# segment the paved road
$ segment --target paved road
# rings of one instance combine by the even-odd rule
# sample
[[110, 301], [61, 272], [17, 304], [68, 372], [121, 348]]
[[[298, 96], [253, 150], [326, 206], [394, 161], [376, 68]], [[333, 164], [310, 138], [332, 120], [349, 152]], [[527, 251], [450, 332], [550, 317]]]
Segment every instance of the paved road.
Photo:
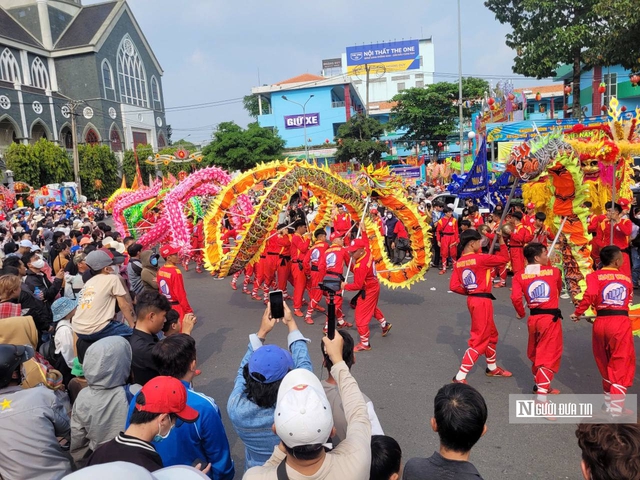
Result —
[[[430, 456], [438, 447], [438, 436], [429, 427], [434, 395], [440, 387], [451, 380], [457, 369], [468, 338], [470, 320], [464, 297], [447, 292], [448, 278], [431, 269], [425, 281], [408, 290], [382, 290], [380, 307], [394, 327], [387, 337], [381, 339], [379, 326], [372, 324], [371, 351], [358, 354], [353, 372], [361, 388], [372, 400], [386, 434], [395, 438], [402, 447], [404, 460], [416, 456]], [[496, 323], [499, 330], [498, 363], [514, 373], [514, 378], [491, 379], [485, 376], [483, 360], [467, 379], [484, 395], [489, 408], [488, 431], [473, 450], [471, 459], [485, 479], [523, 478], [548, 479], [580, 478], [580, 453], [572, 425], [509, 425], [508, 420], [508, 394], [513, 393], [528, 393], [533, 384], [529, 361], [526, 357], [527, 331], [525, 321], [516, 319], [508, 297], [509, 289], [494, 291], [498, 299], [495, 303]], [[226, 404], [240, 361], [246, 350], [249, 334], [257, 331], [264, 306], [238, 291], [231, 291], [228, 280], [219, 280], [190, 271], [185, 274], [189, 298], [199, 320], [194, 336], [198, 342], [198, 361], [203, 374], [196, 378], [195, 388], [213, 397], [221, 408], [239, 478], [243, 470], [243, 445], [236, 435], [226, 413]], [[591, 353], [591, 326], [584, 322], [577, 324], [564, 320], [565, 350], [560, 371], [553, 385], [567, 393], [600, 393], [601, 381]], [[317, 375], [321, 373], [320, 343], [322, 322], [309, 326], [300, 321], [300, 328], [311, 340], [311, 355]], [[286, 328], [278, 324], [267, 341], [286, 346]], [[637, 373], [631, 393], [640, 394], [640, 377]], [[562, 305], [566, 317], [573, 310], [566, 299]], [[640, 341], [636, 340], [636, 350], [640, 352]], [[352, 310], [347, 316], [352, 321]]]

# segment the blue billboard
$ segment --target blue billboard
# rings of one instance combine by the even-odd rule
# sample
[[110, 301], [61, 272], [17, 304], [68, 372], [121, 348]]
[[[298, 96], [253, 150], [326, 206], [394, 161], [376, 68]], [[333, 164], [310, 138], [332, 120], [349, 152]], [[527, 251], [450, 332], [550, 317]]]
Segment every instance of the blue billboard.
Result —
[[362, 69], [364, 65], [375, 65], [381, 70], [388, 72], [392, 72], [403, 71], [420, 68], [419, 51], [419, 40], [404, 40], [393, 42], [347, 47], [346, 51], [347, 67], [347, 74], [352, 74], [357, 73]]

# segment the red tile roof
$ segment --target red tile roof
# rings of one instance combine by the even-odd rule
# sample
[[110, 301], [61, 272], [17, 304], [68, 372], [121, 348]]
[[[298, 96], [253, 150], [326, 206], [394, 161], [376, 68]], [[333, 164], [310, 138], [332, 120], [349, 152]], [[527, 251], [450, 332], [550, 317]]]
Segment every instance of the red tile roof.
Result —
[[529, 87], [519, 88], [515, 89], [516, 92], [521, 93], [524, 91], [531, 92], [534, 94], [538, 93], [545, 94], [550, 94], [548, 93], [562, 95], [564, 87], [562, 84], [554, 84], [552, 85], [535, 86]]
[[325, 77], [320, 76], [307, 73], [294, 77], [274, 84], [277, 85], [295, 83], [313, 82], [323, 80], [325, 80]]

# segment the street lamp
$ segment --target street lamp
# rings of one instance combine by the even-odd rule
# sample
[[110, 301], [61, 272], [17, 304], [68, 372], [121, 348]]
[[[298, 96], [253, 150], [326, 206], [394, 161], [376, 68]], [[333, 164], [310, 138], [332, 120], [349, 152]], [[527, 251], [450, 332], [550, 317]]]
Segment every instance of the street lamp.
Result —
[[306, 129], [306, 106], [310, 99], [314, 97], [312, 93], [307, 100], [303, 104], [290, 100], [284, 95], [282, 95], [282, 99], [289, 102], [297, 105], [302, 108], [303, 116], [304, 141], [305, 147], [305, 156], [307, 163], [309, 159], [308, 148], [308, 143]]
[[462, 44], [461, 21], [461, 13], [460, 0], [457, 1], [458, 25], [458, 58], [459, 92], [459, 96], [458, 100], [459, 106], [459, 131], [460, 153], [460, 175], [464, 174], [463, 145], [463, 108], [462, 101], [463, 95], [462, 72]]

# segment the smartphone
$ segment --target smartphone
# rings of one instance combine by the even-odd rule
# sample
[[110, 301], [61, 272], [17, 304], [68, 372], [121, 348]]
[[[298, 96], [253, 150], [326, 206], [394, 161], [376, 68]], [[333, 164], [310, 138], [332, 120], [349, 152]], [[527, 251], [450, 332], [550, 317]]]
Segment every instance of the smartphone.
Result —
[[275, 291], [270, 291], [269, 296], [271, 317], [275, 319], [279, 319], [284, 318], [283, 292], [279, 290]]
[[208, 463], [203, 460], [199, 458], [197, 458], [192, 464], [191, 466], [194, 468], [197, 468], [199, 464], [200, 466], [200, 470], [204, 470], [207, 467]]

